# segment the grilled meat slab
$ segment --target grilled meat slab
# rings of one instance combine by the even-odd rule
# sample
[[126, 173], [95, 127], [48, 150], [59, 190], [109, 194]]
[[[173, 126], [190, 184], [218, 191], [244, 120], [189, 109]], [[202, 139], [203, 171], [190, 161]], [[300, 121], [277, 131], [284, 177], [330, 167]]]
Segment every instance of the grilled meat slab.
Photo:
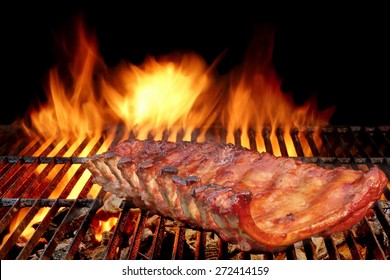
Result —
[[242, 251], [279, 251], [296, 242], [315, 235], [327, 235], [335, 232], [349, 229], [363, 218], [374, 202], [379, 199], [388, 181], [386, 175], [376, 166], [367, 171], [354, 170], [341, 167], [329, 169], [287, 157], [276, 157], [268, 153], [262, 153], [229, 144], [221, 144], [213, 142], [176, 142], [144, 140], [127, 140], [111, 148], [105, 153], [95, 156], [84, 163], [94, 176], [94, 182], [100, 185], [107, 191], [119, 197], [131, 200], [136, 207], [152, 210], [161, 215], [192, 227], [216, 232], [224, 241], [239, 245]]

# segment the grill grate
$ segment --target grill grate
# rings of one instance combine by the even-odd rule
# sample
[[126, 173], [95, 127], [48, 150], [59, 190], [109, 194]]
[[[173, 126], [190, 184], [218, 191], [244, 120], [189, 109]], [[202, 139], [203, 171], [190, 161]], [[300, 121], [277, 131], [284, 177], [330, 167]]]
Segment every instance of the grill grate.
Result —
[[[238, 251], [236, 247], [221, 241], [215, 234], [177, 226], [168, 219], [134, 209], [129, 201], [122, 202], [119, 213], [115, 214], [116, 222], [111, 230], [107, 231], [100, 244], [95, 241], [87, 243], [86, 239], [91, 239], [89, 233], [97, 221], [101, 218], [105, 192], [92, 183], [92, 177], [81, 164], [86, 158], [99, 152], [107, 138], [86, 140], [70, 148], [65, 141], [58, 145], [49, 140], [42, 144], [38, 138], [28, 142], [25, 137], [10, 138], [0, 144], [0, 225], [0, 259], [83, 259], [87, 258], [110, 259], [390, 259], [390, 190], [386, 188], [381, 198], [373, 207], [372, 216], [365, 218], [350, 230], [331, 235], [325, 238], [315, 237], [304, 240], [289, 247], [286, 251], [278, 253], [250, 253]], [[378, 165], [390, 179], [390, 127], [325, 127], [318, 132], [315, 128], [291, 129], [287, 137], [282, 128], [273, 131], [267, 127], [258, 132], [251, 130], [247, 131], [250, 149], [263, 149], [268, 152], [293, 157], [327, 167], [346, 166], [351, 168], [364, 170], [374, 165]], [[206, 139], [213, 139], [222, 143], [226, 143], [226, 133], [219, 127], [206, 133]], [[234, 136], [235, 144], [242, 145], [243, 135], [240, 130]], [[110, 144], [115, 144], [126, 137], [118, 132]], [[191, 141], [199, 141], [199, 134], [196, 130], [191, 137]], [[176, 141], [182, 141], [185, 133], [177, 133]], [[32, 225], [33, 229], [28, 238], [25, 233]], [[33, 222], [36, 216], [43, 213], [41, 220]], [[169, 136], [168, 132], [161, 137], [166, 140]], [[136, 137], [134, 132], [127, 137]], [[289, 145], [293, 146], [293, 156]]]

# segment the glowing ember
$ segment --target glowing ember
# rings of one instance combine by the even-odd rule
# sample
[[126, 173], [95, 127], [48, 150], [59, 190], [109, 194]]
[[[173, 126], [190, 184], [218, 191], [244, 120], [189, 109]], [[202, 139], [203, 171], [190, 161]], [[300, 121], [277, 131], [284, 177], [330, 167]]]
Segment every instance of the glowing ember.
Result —
[[[31, 110], [25, 120], [24, 127], [29, 136], [43, 140], [54, 139], [54, 143], [69, 146], [87, 139], [96, 141], [103, 135], [106, 139], [98, 152], [106, 151], [119, 124], [124, 131], [124, 137], [128, 137], [131, 131], [138, 139], [145, 139], [151, 134], [157, 140], [168, 134], [168, 140], [175, 140], [178, 133], [183, 133], [183, 140], [190, 140], [195, 129], [199, 132], [198, 141], [203, 141], [209, 128], [221, 126], [226, 133], [226, 142], [235, 142], [237, 131], [241, 131], [240, 144], [250, 148], [248, 130], [254, 131], [258, 151], [265, 151], [261, 130], [266, 126], [269, 131], [274, 154], [281, 155], [276, 134], [277, 128], [282, 129], [289, 156], [297, 156], [290, 134], [290, 129], [310, 126], [319, 128], [327, 124], [334, 109], [330, 109], [320, 112], [316, 106], [316, 102], [311, 100], [302, 106], [296, 106], [289, 95], [282, 92], [280, 88], [281, 84], [271, 65], [273, 42], [273, 32], [263, 32], [256, 35], [253, 48], [249, 48], [247, 58], [242, 65], [223, 76], [218, 75], [213, 65], [209, 66], [198, 54], [189, 52], [175, 53], [156, 58], [150, 56], [140, 65], [134, 65], [128, 62], [121, 63], [114, 68], [108, 68], [98, 53], [96, 36], [87, 34], [82, 23], [78, 22], [76, 46], [70, 46], [67, 41], [63, 43], [68, 56], [72, 59], [65, 70], [58, 66], [50, 71], [46, 102]], [[64, 181], [49, 198], [57, 198], [69, 179], [64, 178]], [[109, 220], [101, 224], [102, 229], [111, 227], [117, 220]], [[80, 156], [87, 156], [93, 145], [88, 145]], [[306, 156], [312, 156], [307, 144], [303, 149]], [[80, 191], [76, 189], [70, 194], [70, 198], [76, 198]], [[90, 174], [86, 173], [80, 184], [85, 184]], [[70, 177], [76, 170], [70, 169]]]

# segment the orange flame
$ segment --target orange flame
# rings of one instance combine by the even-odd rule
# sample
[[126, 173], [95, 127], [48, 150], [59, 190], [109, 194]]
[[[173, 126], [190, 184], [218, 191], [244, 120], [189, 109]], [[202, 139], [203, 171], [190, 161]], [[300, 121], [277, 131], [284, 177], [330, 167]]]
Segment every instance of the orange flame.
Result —
[[[104, 69], [103, 63], [97, 54], [97, 49], [96, 38], [93, 36], [88, 37], [84, 28], [80, 25], [76, 49], [73, 60], [68, 64], [70, 68], [65, 70], [57, 66], [49, 72], [49, 84], [47, 92], [47, 103], [41, 104], [38, 110], [32, 108], [30, 115], [27, 121], [31, 121], [31, 124], [26, 124], [25, 129], [28, 133], [37, 134], [44, 139], [53, 138], [59, 139], [70, 138], [74, 141], [78, 139], [82, 140], [86, 137], [92, 137], [102, 133], [105, 126], [106, 113], [101, 110], [105, 106], [103, 98], [99, 100], [96, 94], [94, 78], [97, 71]], [[64, 44], [66, 49], [73, 49]], [[100, 112], [95, 111], [100, 108]]]
[[[47, 101], [36, 108], [32, 108], [24, 123], [24, 128], [29, 135], [47, 139], [69, 139], [69, 144], [86, 139], [94, 139], [103, 135], [110, 139], [120, 123], [127, 137], [131, 131], [138, 139], [146, 139], [150, 133], [157, 139], [161, 139], [166, 132], [169, 140], [175, 140], [178, 133], [183, 132], [183, 140], [191, 140], [191, 134], [195, 129], [199, 131], [198, 141], [204, 140], [207, 130], [214, 126], [222, 126], [226, 133], [226, 142], [235, 142], [236, 131], [241, 131], [240, 145], [250, 147], [248, 131], [253, 128], [258, 151], [266, 151], [261, 134], [263, 127], [268, 127], [274, 154], [280, 156], [279, 146], [275, 131], [278, 127], [283, 129], [289, 156], [296, 156], [295, 148], [289, 135], [290, 129], [309, 126], [320, 127], [326, 125], [333, 111], [333, 107], [322, 112], [317, 109], [315, 101], [311, 100], [301, 106], [296, 106], [290, 96], [282, 92], [280, 88], [281, 84], [272, 67], [273, 32], [267, 31], [256, 34], [253, 46], [248, 49], [247, 58], [242, 65], [223, 76], [218, 75], [213, 65], [208, 65], [200, 55], [190, 52], [178, 52], [156, 58], [150, 56], [140, 65], [135, 65], [125, 61], [113, 68], [108, 68], [98, 53], [97, 40], [94, 35], [88, 35], [80, 20], [77, 29], [77, 45], [73, 49], [65, 42], [65, 50], [70, 51], [70, 62], [65, 70], [58, 66], [50, 71]], [[110, 142], [106, 141], [99, 151], [107, 149]], [[306, 157], [311, 155], [308, 145], [304, 149]]]
[[[267, 31], [256, 34], [253, 46], [249, 50], [244, 64], [224, 76], [218, 76], [213, 66], [209, 66], [197, 53], [174, 53], [157, 58], [149, 57], [139, 66], [124, 61], [114, 68], [109, 69], [98, 54], [97, 41], [95, 35], [88, 36], [82, 24], [79, 24], [77, 45], [69, 68], [66, 72], [58, 67], [51, 70], [49, 77], [49, 88], [47, 101], [31, 111], [25, 126], [27, 132], [47, 139], [52, 138], [58, 139], [69, 138], [73, 141], [87, 137], [106, 135], [108, 129], [115, 130], [118, 124], [123, 124], [128, 134], [131, 130], [141, 140], [151, 134], [160, 139], [164, 132], [170, 132], [170, 139], [174, 139], [178, 131], [184, 130], [184, 140], [189, 140], [194, 129], [200, 129], [202, 138], [207, 130], [214, 125], [222, 124], [227, 131], [227, 142], [234, 142], [234, 133], [238, 130], [242, 131], [241, 142], [243, 146], [249, 147], [249, 141], [246, 132], [251, 128], [257, 132], [258, 151], [265, 151], [260, 132], [263, 127], [270, 127], [273, 146], [279, 147], [274, 133], [277, 127], [282, 127], [287, 141], [290, 127], [324, 126], [333, 112], [333, 108], [321, 112], [317, 109], [315, 100], [310, 100], [302, 106], [295, 106], [291, 96], [282, 92], [280, 88], [281, 83], [277, 77], [271, 63], [273, 44], [273, 32]], [[287, 143], [290, 156], [296, 155], [292, 144]], [[279, 154], [276, 148], [274, 154]], [[64, 72], [69, 75], [61, 76]]]
[[194, 128], [201, 125], [205, 117], [199, 116], [197, 111], [193, 109], [198, 99], [210, 87], [211, 79], [206, 63], [200, 57], [195, 54], [187, 53], [181, 54], [177, 54], [165, 57], [162, 57], [158, 60], [149, 56], [141, 66], [122, 64], [118, 66], [115, 72], [116, 88], [106, 83], [103, 93], [111, 111], [119, 119], [123, 122], [128, 130], [136, 132], [138, 138], [146, 138], [148, 133], [159, 134], [161, 135], [165, 129], [172, 129], [185, 128], [189, 131]]
[[119, 219], [115, 217], [111, 217], [106, 220], [101, 220], [99, 221], [95, 231], [95, 238], [97, 242], [101, 242], [103, 237], [103, 233], [111, 231], [111, 230], [116, 224], [118, 220]]

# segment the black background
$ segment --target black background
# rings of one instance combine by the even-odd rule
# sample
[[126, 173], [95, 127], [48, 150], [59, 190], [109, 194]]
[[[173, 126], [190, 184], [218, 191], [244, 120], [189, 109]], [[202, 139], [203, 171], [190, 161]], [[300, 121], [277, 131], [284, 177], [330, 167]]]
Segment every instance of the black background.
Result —
[[1, 97], [0, 124], [9, 124], [18, 117], [22, 117], [31, 103], [44, 97], [43, 86], [47, 72], [59, 60], [55, 37], [70, 26], [75, 17], [82, 15], [88, 27], [96, 32], [101, 53], [107, 65], [113, 66], [123, 58], [133, 63], [141, 63], [146, 54], [157, 55], [179, 50], [190, 50], [198, 52], [209, 64], [225, 50], [225, 55], [217, 69], [223, 74], [242, 62], [244, 54], [252, 37], [255, 26], [266, 24], [275, 27], [275, 35], [273, 61], [275, 69], [282, 80], [282, 90], [292, 94], [297, 105], [302, 103], [315, 94], [320, 109], [336, 105], [336, 110], [330, 121], [332, 125], [390, 125], [390, 115], [387, 101], [389, 93], [388, 83], [389, 75], [389, 19], [385, 15], [385, 7], [369, 7], [365, 6], [342, 10], [334, 7], [276, 7], [271, 8], [258, 4], [222, 4], [214, 8], [199, 4], [173, 5], [147, 3], [141, 6], [129, 3], [121, 4], [111, 2], [97, 4], [92, 2], [52, 1], [56, 4], [16, 4], [2, 9], [1, 26]]

